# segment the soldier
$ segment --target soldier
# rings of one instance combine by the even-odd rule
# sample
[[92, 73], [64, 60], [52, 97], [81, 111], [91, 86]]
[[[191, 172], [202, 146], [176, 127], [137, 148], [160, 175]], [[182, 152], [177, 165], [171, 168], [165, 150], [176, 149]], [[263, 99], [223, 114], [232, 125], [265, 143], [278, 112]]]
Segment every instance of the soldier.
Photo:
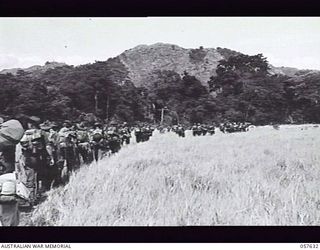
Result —
[[81, 124], [77, 124], [77, 145], [78, 151], [82, 158], [82, 159], [85, 164], [88, 164], [93, 160], [90, 145], [89, 135], [86, 127], [84, 127], [83, 123], [79, 123]]
[[177, 133], [178, 129], [178, 125], [173, 125], [172, 127], [172, 131], [176, 133]]
[[227, 132], [225, 130], [225, 123], [220, 123], [219, 126], [220, 131], [223, 133]]
[[106, 139], [108, 147], [111, 152], [111, 153], [115, 153], [119, 151], [121, 147], [121, 139], [119, 134], [115, 126], [111, 126], [113, 127], [109, 127], [106, 134]]
[[210, 135], [214, 135], [215, 133], [215, 126], [214, 125], [210, 125], [208, 128], [208, 131]]
[[49, 156], [49, 161], [50, 177], [51, 187], [57, 186], [62, 183], [61, 177], [61, 173], [63, 164], [59, 164], [59, 139], [58, 126], [55, 122], [51, 122], [53, 123], [50, 123], [50, 127], [47, 139], [46, 148], [47, 152]]
[[126, 143], [127, 145], [130, 144], [131, 132], [125, 121], [119, 131], [120, 137], [121, 135], [122, 143], [122, 144]]
[[148, 140], [152, 137], [154, 130], [155, 129], [151, 126], [147, 126], [147, 134]]
[[226, 122], [224, 125], [224, 131], [228, 133], [232, 133], [233, 129], [232, 128], [232, 123], [230, 122]]
[[201, 128], [201, 133], [204, 137], [206, 135], [208, 130], [206, 125], [202, 125]]
[[233, 125], [233, 132], [239, 132], [240, 131], [241, 123], [239, 122], [234, 122]]
[[57, 154], [59, 141], [58, 126], [54, 121], [50, 126], [50, 127], [47, 139], [47, 143], [46, 145], [47, 151], [50, 157], [50, 166], [53, 166], [57, 161]]
[[92, 130], [91, 135], [90, 142], [92, 147], [93, 153], [93, 157], [96, 162], [99, 160], [101, 154], [99, 154], [100, 150], [102, 150], [104, 146], [104, 135], [102, 127], [102, 124], [98, 122], [97, 121], [94, 125], [94, 129]]
[[231, 133], [236, 132], [237, 132], [237, 123], [236, 122], [232, 122], [231, 125]]
[[18, 187], [18, 176], [15, 172], [15, 163], [16, 159], [15, 150], [15, 145], [18, 144], [23, 135], [24, 130], [20, 122], [16, 120], [10, 120], [5, 123], [2, 119], [0, 126], [0, 163], [1, 167], [0, 180], [1, 189], [0, 198], [0, 221], [2, 226], [18, 226], [19, 222], [19, 214], [18, 203], [19, 199], [17, 199]]
[[[51, 123], [48, 120], [44, 122], [45, 123], [40, 124], [40, 129], [42, 130], [44, 137], [45, 141], [45, 145], [48, 145], [49, 143], [50, 129], [51, 131], [52, 127]], [[49, 149], [48, 147], [45, 148]]]
[[185, 137], [185, 130], [183, 126], [179, 124], [177, 127], [177, 133], [179, 136], [180, 137]]
[[141, 141], [143, 142], [148, 141], [150, 137], [152, 134], [152, 132], [151, 132], [149, 127], [145, 124], [141, 129]]
[[20, 142], [21, 147], [24, 160], [24, 166], [26, 171], [27, 177], [27, 181], [26, 185], [30, 190], [32, 194], [32, 202], [35, 202], [38, 195], [50, 188], [50, 185], [48, 169], [48, 162], [49, 156], [46, 150], [46, 141], [44, 132], [40, 128], [40, 118], [34, 116], [28, 117], [27, 129], [23, 137]]
[[160, 134], [166, 133], [165, 132], [165, 128], [164, 127], [160, 125], [158, 128]]
[[47, 120], [43, 123], [42, 123], [39, 125], [41, 130], [44, 132], [45, 132], [46, 136], [46, 138], [45, 138], [47, 142], [47, 138], [50, 132], [51, 126], [51, 124], [49, 120]]
[[193, 136], [197, 136], [198, 135], [197, 131], [198, 129], [196, 124], [194, 123], [191, 129], [192, 129], [192, 132]]
[[77, 139], [75, 129], [74, 131], [70, 121], [66, 120], [65, 122], [64, 120], [63, 126], [60, 130], [58, 134], [59, 141], [58, 150], [58, 160], [59, 168], [62, 169], [61, 172], [62, 177], [61, 175], [62, 182], [67, 182], [72, 171], [79, 167], [79, 158], [77, 152], [76, 145], [76, 141]]
[[245, 132], [249, 131], [249, 128], [251, 124], [252, 123], [246, 122], [244, 124], [244, 130]]
[[142, 130], [140, 126], [139, 125], [135, 128], [134, 133], [136, 138], [136, 142], [139, 143], [143, 141], [142, 138], [143, 137], [142, 134]]
[[202, 127], [200, 123], [197, 123], [196, 132], [197, 135], [200, 136], [202, 135]]

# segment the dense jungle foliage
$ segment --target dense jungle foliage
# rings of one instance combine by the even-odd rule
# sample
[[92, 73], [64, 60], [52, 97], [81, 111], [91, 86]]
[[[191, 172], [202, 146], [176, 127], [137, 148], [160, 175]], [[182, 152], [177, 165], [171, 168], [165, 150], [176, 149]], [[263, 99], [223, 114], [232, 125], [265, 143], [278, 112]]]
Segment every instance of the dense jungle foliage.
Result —
[[[137, 87], [130, 81], [129, 72], [118, 58], [112, 58], [106, 61], [83, 65], [76, 67], [67, 65], [48, 70], [41, 74], [36, 75], [21, 70], [15, 75], [9, 73], [0, 75], [0, 116], [36, 115], [43, 119], [60, 121], [65, 119], [78, 120], [91, 113], [92, 119], [124, 121], [132, 123], [138, 121], [159, 122], [161, 115], [161, 109], [164, 109], [165, 121], [169, 123], [220, 122], [227, 120], [238, 121], [247, 121], [258, 125], [276, 123], [320, 123], [320, 73], [313, 71], [299, 71], [292, 78], [284, 75], [269, 74], [268, 60], [261, 54], [250, 56], [242, 54], [237, 54], [220, 61], [215, 75], [211, 77], [206, 86], [186, 71], [181, 75], [174, 71], [158, 69], [152, 73], [152, 83], [145, 87]], [[193, 60], [198, 60], [195, 53]]]

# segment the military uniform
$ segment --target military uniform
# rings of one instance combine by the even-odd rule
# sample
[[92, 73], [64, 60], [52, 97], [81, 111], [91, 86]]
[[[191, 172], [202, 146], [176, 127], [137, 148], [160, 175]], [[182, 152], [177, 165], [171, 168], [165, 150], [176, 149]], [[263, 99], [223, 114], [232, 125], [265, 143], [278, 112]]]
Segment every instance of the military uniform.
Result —
[[17, 188], [17, 182], [18, 176], [15, 172], [15, 167], [16, 157], [15, 146], [21, 138], [24, 130], [20, 122], [16, 120], [11, 120], [5, 123], [4, 124], [2, 119], [0, 126], [0, 163], [1, 167], [0, 174], [1, 189], [0, 196], [0, 221], [2, 226], [18, 226], [19, 222], [19, 218], [18, 199], [16, 198]]
[[71, 172], [78, 168], [80, 165], [76, 147], [76, 132], [71, 128], [71, 124], [67, 122], [66, 121], [64, 127], [61, 128], [58, 134], [59, 142], [59, 146], [58, 161], [59, 167], [61, 170], [61, 176], [62, 182], [66, 182], [69, 178]]
[[99, 127], [97, 127], [91, 131], [91, 133], [90, 140], [93, 152], [94, 160], [97, 161], [98, 161], [100, 157], [98, 152], [104, 148], [104, 135], [103, 130]]
[[140, 127], [136, 127], [138, 128], [135, 128], [135, 133], [134, 131], [135, 135], [137, 144], [138, 143], [142, 142], [143, 141], [142, 138], [143, 137], [142, 134], [142, 129]]
[[198, 129], [197, 125], [194, 124], [192, 127], [192, 132], [193, 136], [197, 136], [198, 134]]
[[176, 132], [179, 136], [180, 137], [185, 137], [185, 129], [180, 125], [179, 124], [176, 128]]
[[212, 125], [208, 127], [208, 131], [210, 135], [216, 134], [215, 133], [215, 127]]
[[106, 135], [106, 140], [108, 147], [111, 152], [111, 153], [115, 153], [119, 151], [121, 147], [121, 140], [120, 136], [115, 127], [110, 127], [107, 132]]
[[27, 176], [27, 180], [26, 185], [30, 190], [32, 194], [32, 202], [35, 202], [38, 192], [44, 191], [49, 189], [50, 185], [48, 167], [48, 162], [49, 156], [46, 150], [45, 136], [43, 132], [39, 129], [34, 128], [26, 131], [23, 137], [20, 142], [24, 163], [25, 172]]
[[126, 127], [121, 128], [119, 131], [120, 137], [121, 135], [122, 144], [124, 144], [124, 143], [128, 145], [129, 143], [130, 145], [131, 132], [129, 128], [125, 126]]

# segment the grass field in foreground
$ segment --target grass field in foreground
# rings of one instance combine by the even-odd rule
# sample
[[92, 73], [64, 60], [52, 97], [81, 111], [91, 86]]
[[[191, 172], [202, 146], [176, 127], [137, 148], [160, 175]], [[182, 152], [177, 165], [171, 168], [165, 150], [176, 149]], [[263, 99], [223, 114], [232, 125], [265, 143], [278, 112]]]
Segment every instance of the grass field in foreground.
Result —
[[258, 127], [246, 133], [223, 134], [219, 133], [213, 136], [179, 138], [174, 134], [154, 135], [149, 142], [130, 145], [122, 149], [118, 154], [92, 165], [83, 167], [72, 176], [69, 184], [64, 187], [50, 191], [48, 199], [35, 210], [32, 216], [32, 224], [36, 226], [50, 225], [59, 226], [178, 226], [191, 225], [320, 225], [320, 128], [309, 126], [281, 126], [280, 130], [276, 130], [271, 127]]

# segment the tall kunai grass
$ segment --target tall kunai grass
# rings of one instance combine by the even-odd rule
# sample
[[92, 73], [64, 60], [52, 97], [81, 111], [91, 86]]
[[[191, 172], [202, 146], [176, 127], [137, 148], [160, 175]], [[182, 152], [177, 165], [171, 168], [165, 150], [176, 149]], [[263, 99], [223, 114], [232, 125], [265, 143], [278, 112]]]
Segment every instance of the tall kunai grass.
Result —
[[320, 225], [320, 129], [311, 125], [305, 126], [281, 126], [280, 131], [268, 126], [254, 129], [245, 133], [224, 134], [218, 133], [213, 136], [192, 137], [189, 133], [185, 139], [171, 133], [162, 135], [156, 134], [147, 142], [124, 147], [118, 154], [104, 159], [89, 166], [84, 166], [71, 177], [70, 181], [66, 186], [50, 191], [47, 200], [36, 208], [32, 215], [31, 224], [37, 226], [150, 226], [220, 225]]

